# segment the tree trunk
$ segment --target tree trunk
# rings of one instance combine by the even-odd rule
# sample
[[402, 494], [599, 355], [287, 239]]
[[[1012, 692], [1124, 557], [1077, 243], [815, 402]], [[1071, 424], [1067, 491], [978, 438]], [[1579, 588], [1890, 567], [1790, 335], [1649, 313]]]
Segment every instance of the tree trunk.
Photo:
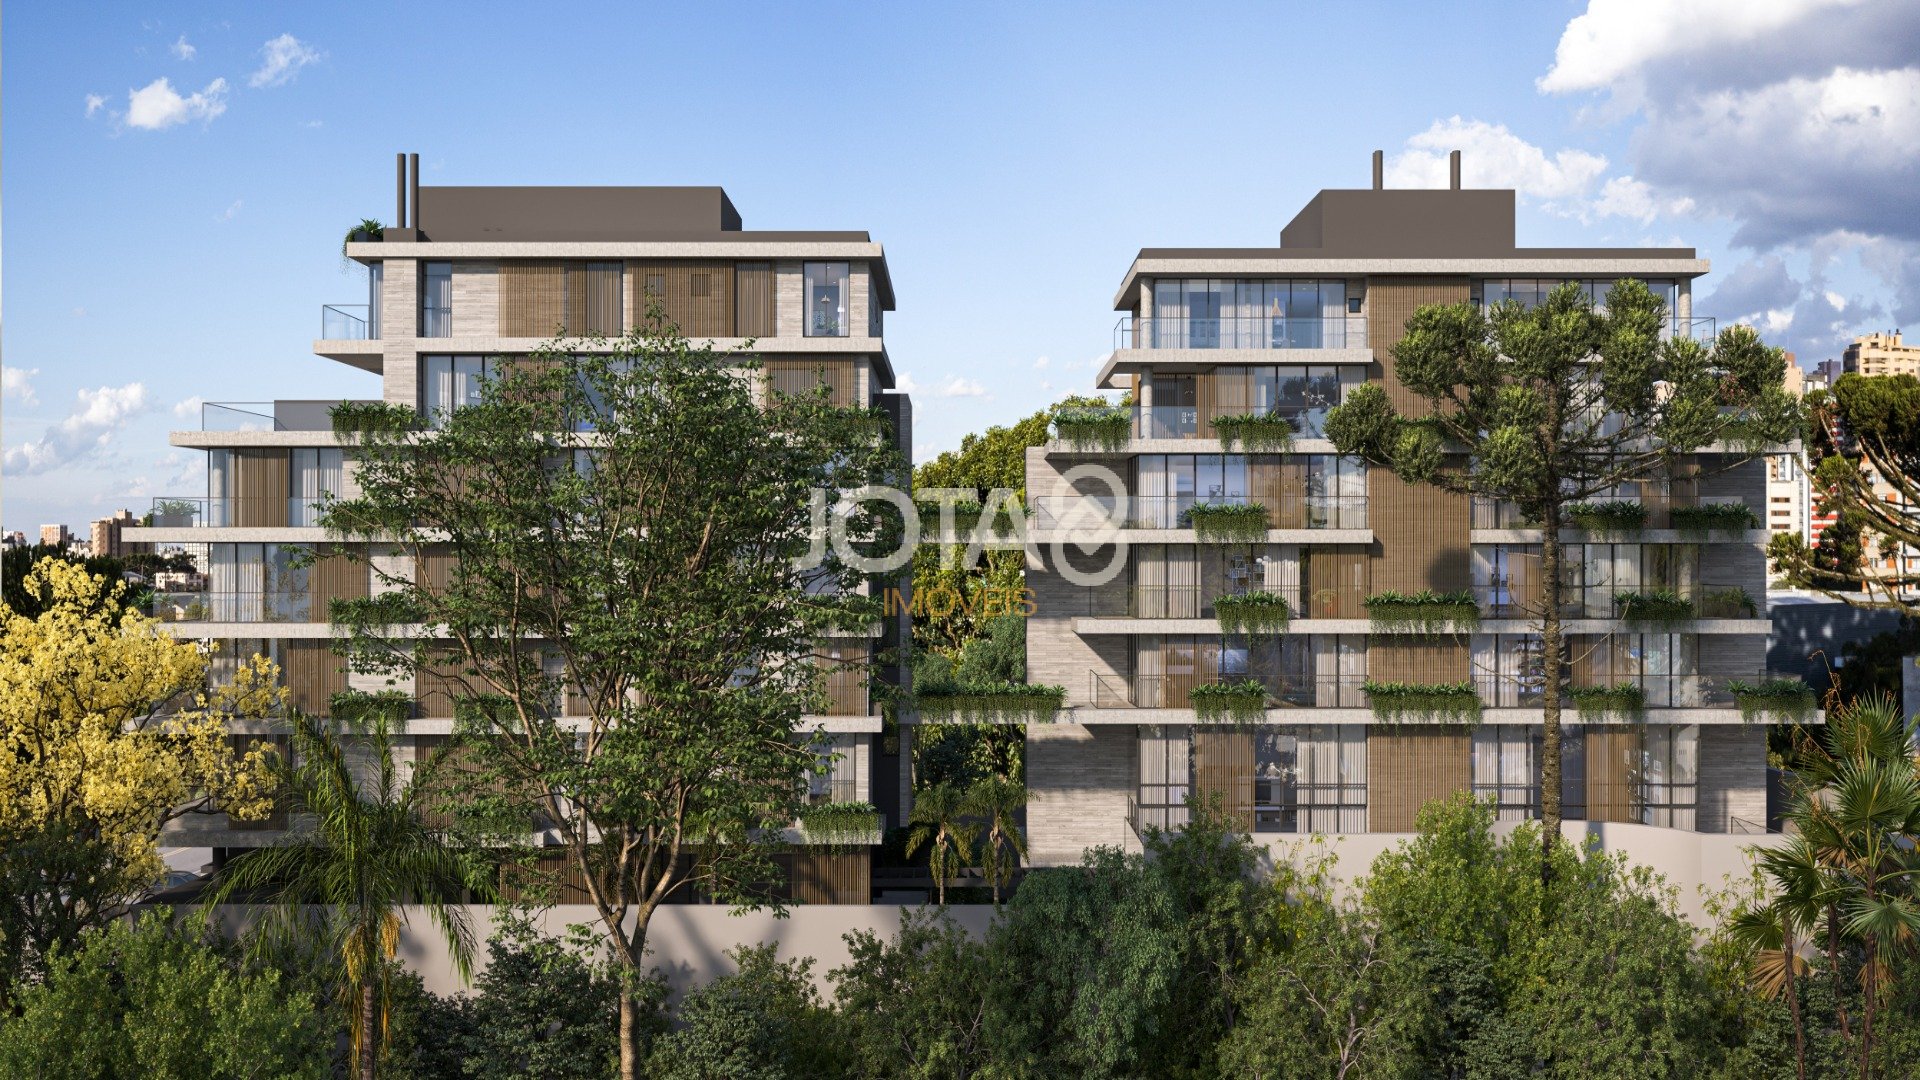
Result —
[[366, 975], [366, 981], [362, 989], [359, 1015], [360, 1037], [359, 1041], [360, 1057], [358, 1072], [361, 1080], [376, 1080], [376, 987], [373, 974], [370, 970]]
[[1864, 967], [1864, 999], [1862, 1029], [1860, 1049], [1860, 1080], [1872, 1080], [1871, 1049], [1876, 1008], [1878, 965], [1876, 936], [1869, 935], [1867, 945], [1867, 956]]
[[1794, 1026], [1796, 1045], [1797, 1080], [1806, 1080], [1806, 1054], [1804, 1025], [1794, 972], [1794, 965], [1797, 957], [1791, 928], [1783, 916], [1783, 943], [1785, 987], [1789, 999], [1790, 1011]]
[[630, 991], [626, 988], [623, 980], [619, 1001], [619, 1039], [620, 1049], [619, 1072], [621, 1080], [637, 1080], [640, 1074], [639, 1018], [637, 1014], [637, 1005]]
[[1562, 637], [1563, 577], [1563, 551], [1559, 530], [1562, 503], [1556, 498], [1547, 504], [1543, 518], [1541, 572], [1543, 580], [1542, 656], [1544, 685], [1543, 694], [1541, 769], [1542, 855], [1542, 881], [1544, 885], [1551, 877], [1550, 857], [1561, 835], [1562, 811], [1562, 765], [1560, 723], [1561, 716], [1560, 695], [1566, 667]]
[[1829, 903], [1827, 910], [1827, 946], [1830, 979], [1832, 980], [1839, 1025], [1843, 1036], [1848, 1042], [1852, 1041], [1850, 1015], [1845, 1005], [1845, 990], [1842, 984], [1838, 950], [1838, 913], [1836, 904]]
[[645, 1029], [633, 988], [642, 975], [641, 967], [645, 954], [648, 927], [654, 906], [651, 902], [639, 906], [635, 913], [636, 925], [630, 938], [622, 941], [616, 930], [615, 939], [620, 945], [614, 952], [621, 965], [619, 1001], [619, 1080], [639, 1080], [644, 1063], [642, 1039]]

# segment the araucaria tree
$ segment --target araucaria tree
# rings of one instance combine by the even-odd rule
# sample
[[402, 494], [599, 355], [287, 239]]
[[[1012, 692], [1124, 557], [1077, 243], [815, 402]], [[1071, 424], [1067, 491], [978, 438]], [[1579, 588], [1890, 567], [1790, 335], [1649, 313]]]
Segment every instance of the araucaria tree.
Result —
[[239, 817], [265, 817], [271, 807], [269, 759], [259, 751], [237, 754], [226, 738], [229, 719], [266, 717], [278, 711], [284, 694], [272, 665], [256, 657], [239, 667], [237, 679], [215, 690], [206, 688], [207, 656], [199, 647], [166, 635], [149, 619], [124, 605], [124, 589], [62, 559], [44, 559], [20, 583], [38, 615], [0, 608], [0, 1002], [16, 979], [35, 976], [50, 946], [75, 943], [84, 929], [104, 924], [147, 891], [164, 871], [158, 845], [162, 827], [175, 817], [217, 808]]
[[1601, 309], [1575, 284], [1564, 284], [1531, 309], [1510, 301], [1485, 310], [1469, 303], [1420, 307], [1406, 323], [1406, 336], [1392, 348], [1394, 381], [1403, 392], [1397, 401], [1380, 385], [1359, 386], [1329, 416], [1326, 433], [1341, 453], [1359, 455], [1409, 481], [1509, 505], [1541, 534], [1540, 606], [1527, 614], [1540, 631], [1544, 682], [1541, 784], [1543, 843], [1550, 847], [1561, 835], [1560, 694], [1569, 667], [1561, 616], [1570, 581], [1561, 530], [1571, 525], [1570, 506], [1614, 495], [1639, 482], [1661, 482], [1731, 468], [1766, 448], [1792, 440], [1798, 432], [1798, 403], [1781, 388], [1786, 358], [1748, 327], [1726, 327], [1711, 346], [1667, 331], [1669, 312], [1644, 283], [1625, 278], [1610, 289]]
[[[653, 313], [648, 326], [614, 341], [556, 341], [531, 356], [505, 359], [473, 403], [430, 419], [429, 431], [403, 406], [358, 407], [336, 417], [360, 459], [360, 494], [328, 506], [330, 528], [386, 545], [370, 557], [379, 595], [335, 607], [358, 668], [408, 674], [455, 697], [456, 732], [474, 780], [464, 809], [497, 825], [499, 839], [526, 836], [532, 818], [554, 837], [570, 886], [583, 889], [626, 984], [620, 1011], [622, 1077], [637, 1074], [645, 1034], [637, 1000], [651, 915], [680, 888], [750, 903], [777, 874], [770, 852], [795, 817], [814, 756], [796, 723], [822, 696], [817, 642], [835, 632], [861, 634], [881, 613], [854, 555], [892, 550], [903, 519], [884, 502], [842, 502], [837, 493], [906, 480], [878, 413], [833, 405], [825, 390], [796, 396], [768, 393], [752, 358], [693, 345]], [[555, 882], [554, 860], [528, 861], [528, 873]]]

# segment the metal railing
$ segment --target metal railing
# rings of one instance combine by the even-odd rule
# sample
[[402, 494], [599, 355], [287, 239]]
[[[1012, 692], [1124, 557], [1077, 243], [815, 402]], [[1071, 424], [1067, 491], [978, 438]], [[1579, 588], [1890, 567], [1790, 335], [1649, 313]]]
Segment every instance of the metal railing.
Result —
[[1130, 793], [1127, 798], [1127, 821], [1137, 836], [1144, 837], [1146, 830], [1150, 828], [1166, 831], [1177, 831], [1185, 828], [1190, 823], [1190, 809], [1184, 801], [1177, 803], [1142, 803], [1137, 793]]
[[1114, 349], [1156, 348], [1161, 349], [1237, 349], [1260, 350], [1365, 348], [1368, 339], [1364, 316], [1295, 317], [1264, 315], [1234, 316], [1123, 316], [1114, 330]]
[[323, 305], [321, 312], [322, 325], [320, 337], [325, 340], [371, 340], [373, 336], [369, 315], [370, 305]]
[[1141, 529], [1192, 529], [1192, 510], [1198, 505], [1259, 505], [1265, 508], [1270, 529], [1367, 529], [1367, 496], [1311, 494], [1258, 497], [1247, 495], [1188, 495], [1129, 496], [1123, 515], [1112, 496], [1092, 495], [1043, 496], [1032, 500], [1033, 528], [1097, 530], [1102, 527]]
[[[1692, 618], [1723, 619], [1759, 618], [1762, 600], [1747, 593], [1739, 585], [1696, 582], [1679, 585], [1652, 583], [1617, 585], [1583, 580], [1580, 566], [1575, 565], [1564, 593], [1561, 609], [1562, 618], [1617, 618], [1623, 615], [1616, 595], [1624, 593], [1674, 593], [1693, 606]], [[1538, 581], [1516, 587], [1510, 580], [1470, 587], [1482, 615], [1489, 618], [1533, 618], [1544, 614], [1543, 589]]]
[[[1738, 496], [1655, 495], [1614, 495], [1590, 497], [1579, 502], [1599, 504], [1636, 504], [1646, 507], [1647, 513], [1642, 529], [1670, 529], [1670, 514], [1673, 509], [1699, 506], [1740, 504], [1745, 500]], [[1538, 520], [1528, 520], [1515, 504], [1475, 496], [1470, 503], [1470, 529], [1536, 529], [1540, 527]], [[1632, 530], [1620, 530], [1621, 534], [1630, 538]], [[1577, 524], [1570, 523], [1569, 527], [1579, 528]]]
[[1196, 687], [1224, 683], [1239, 683], [1251, 678], [1261, 683], [1267, 692], [1267, 709], [1298, 708], [1364, 707], [1368, 704], [1362, 689], [1366, 675], [1286, 675], [1239, 673], [1116, 676], [1090, 671], [1090, 700], [1095, 708], [1192, 709], [1191, 693]]

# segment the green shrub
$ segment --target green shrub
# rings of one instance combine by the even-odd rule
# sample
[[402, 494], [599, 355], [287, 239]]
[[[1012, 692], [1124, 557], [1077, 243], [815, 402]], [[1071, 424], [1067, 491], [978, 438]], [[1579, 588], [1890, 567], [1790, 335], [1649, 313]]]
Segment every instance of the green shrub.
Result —
[[1364, 601], [1372, 632], [1379, 634], [1408, 634], [1435, 638], [1450, 631], [1469, 630], [1479, 625], [1479, 611], [1472, 592], [1465, 590], [1443, 593], [1425, 589], [1409, 594], [1389, 590], [1373, 594]]
[[1467, 723], [1478, 722], [1482, 709], [1478, 691], [1471, 681], [1440, 684], [1423, 684], [1368, 681], [1362, 685], [1375, 716], [1384, 722], [1395, 723], [1411, 720]]
[[1575, 527], [1593, 532], [1615, 534], [1637, 533], [1644, 528], [1648, 517], [1647, 508], [1642, 503], [1619, 501], [1577, 502], [1565, 507], [1568, 518]]
[[1257, 503], [1199, 503], [1181, 513], [1180, 526], [1194, 529], [1197, 540], [1237, 543], [1257, 543], [1265, 541], [1268, 530], [1268, 515], [1265, 507]]
[[1779, 722], [1804, 722], [1810, 719], [1816, 708], [1816, 696], [1812, 688], [1801, 680], [1786, 678], [1770, 678], [1752, 682], [1738, 680], [1730, 681], [1726, 687], [1740, 708], [1744, 720], [1751, 722], [1765, 716]]
[[1257, 723], [1264, 718], [1267, 698], [1266, 688], [1257, 680], [1247, 679], [1235, 682], [1204, 684], [1191, 688], [1188, 696], [1199, 722], [1211, 724], [1218, 723], [1247, 724]]
[[1617, 617], [1631, 624], [1650, 624], [1668, 626], [1692, 620], [1695, 616], [1693, 603], [1671, 588], [1656, 588], [1641, 592], [1619, 592], [1614, 595]]
[[1674, 508], [1669, 512], [1672, 528], [1705, 536], [1714, 531], [1736, 532], [1760, 528], [1760, 523], [1753, 511], [1743, 503], [1716, 503]]
[[1223, 633], [1243, 633], [1256, 636], [1283, 633], [1289, 626], [1292, 612], [1285, 598], [1277, 594], [1262, 592], [1225, 595], [1215, 599], [1213, 606]]
[[1612, 715], [1631, 718], [1640, 716], [1644, 711], [1644, 689], [1637, 684], [1624, 684], [1615, 686], [1577, 686], [1569, 688], [1568, 695], [1575, 705], [1577, 713], [1582, 720], [1596, 720]]
[[1123, 449], [1131, 437], [1133, 421], [1130, 410], [1117, 407], [1070, 407], [1061, 409], [1054, 414], [1053, 423], [1059, 438], [1077, 450], [1094, 450], [1117, 451]]
[[1291, 449], [1295, 430], [1293, 422], [1280, 413], [1230, 415], [1215, 417], [1211, 422], [1224, 450], [1256, 452], [1284, 452]]

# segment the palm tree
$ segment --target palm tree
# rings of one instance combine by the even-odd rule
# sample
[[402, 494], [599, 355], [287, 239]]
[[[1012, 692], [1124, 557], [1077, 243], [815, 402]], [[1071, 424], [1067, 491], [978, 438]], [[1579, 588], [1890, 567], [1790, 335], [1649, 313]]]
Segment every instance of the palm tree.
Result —
[[909, 818], [911, 828], [905, 850], [909, 858], [922, 846], [928, 846], [929, 869], [935, 880], [939, 904], [945, 906], [946, 881], [965, 866], [974, 846], [978, 827], [965, 819], [969, 811], [964, 793], [952, 784], [941, 783], [916, 795]]
[[280, 765], [280, 778], [294, 812], [312, 816], [313, 831], [290, 834], [285, 843], [249, 851], [224, 867], [206, 904], [228, 903], [237, 893], [266, 898], [274, 907], [254, 935], [256, 946], [311, 930], [316, 921], [302, 912], [303, 905], [321, 905], [321, 944], [340, 963], [342, 1004], [349, 1010], [355, 1075], [361, 1080], [373, 1080], [386, 1035], [389, 979], [408, 905], [420, 906], [445, 939], [460, 976], [470, 978], [474, 939], [466, 912], [454, 902], [466, 891], [489, 892], [442, 836], [427, 825], [421, 813], [433, 766], [430, 761], [402, 783], [397, 775], [388, 720], [375, 716], [363, 727], [372, 762], [356, 770], [342, 739], [313, 717], [294, 716], [291, 764]]
[[[1798, 836], [1780, 848], [1763, 853], [1760, 864], [1779, 889], [1773, 907], [1780, 915], [1783, 950], [1790, 950], [1793, 932], [1824, 933], [1828, 972], [1836, 993], [1837, 1018], [1843, 1037], [1857, 1043], [1860, 1077], [1871, 1077], [1874, 1030], [1880, 1007], [1880, 992], [1892, 978], [1892, 961], [1920, 940], [1920, 859], [1920, 764], [1911, 753], [1909, 728], [1896, 703], [1883, 696], [1852, 703], [1831, 713], [1823, 739], [1802, 746], [1797, 757], [1798, 789], [1787, 818]], [[1862, 1020], [1856, 1039], [1839, 982], [1842, 945], [1861, 949]]]
[[1011, 880], [1012, 871], [1027, 852], [1026, 841], [1016, 819], [1017, 813], [1027, 803], [1027, 793], [1023, 784], [1002, 776], [989, 775], [974, 784], [967, 792], [965, 812], [985, 820], [984, 844], [981, 850], [982, 869], [992, 885], [994, 907], [1000, 907], [1003, 886]]

